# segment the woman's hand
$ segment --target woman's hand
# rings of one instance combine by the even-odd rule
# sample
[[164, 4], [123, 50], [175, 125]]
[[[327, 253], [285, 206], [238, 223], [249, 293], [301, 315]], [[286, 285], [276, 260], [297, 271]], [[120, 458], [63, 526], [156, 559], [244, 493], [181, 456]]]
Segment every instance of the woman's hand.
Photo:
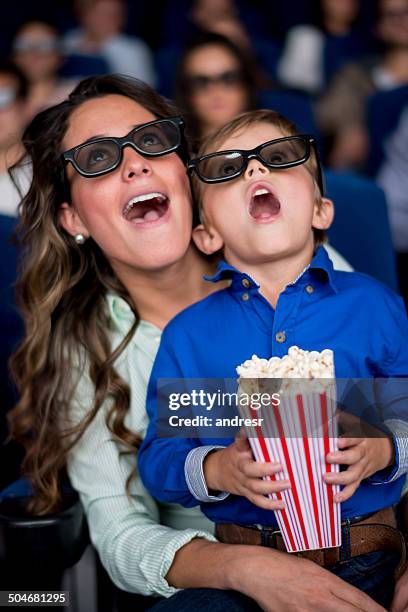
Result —
[[282, 470], [281, 465], [277, 463], [261, 463], [255, 461], [247, 439], [241, 433], [241, 437], [237, 437], [234, 443], [224, 449], [212, 452], [205, 458], [203, 469], [208, 489], [216, 491], [226, 491], [233, 494], [246, 497], [253, 504], [261, 508], [269, 510], [276, 510], [284, 508], [284, 502], [270, 499], [266, 495], [290, 488], [290, 483], [286, 480], [263, 480], [262, 477], [270, 477]]
[[372, 432], [373, 436], [368, 438], [360, 437], [341, 437], [338, 441], [338, 451], [327, 454], [326, 459], [328, 463], [344, 465], [350, 466], [344, 471], [337, 473], [324, 474], [324, 479], [326, 483], [343, 485], [344, 487], [341, 492], [337, 493], [334, 497], [335, 501], [339, 503], [347, 500], [353, 495], [359, 486], [362, 480], [393, 464], [395, 454], [393, 442], [390, 437], [385, 437], [381, 431]]
[[244, 545], [232, 545], [210, 542], [199, 539], [194, 539], [179, 550], [166, 577], [168, 583], [178, 588], [211, 588], [235, 590], [244, 594], [256, 601], [261, 608], [267, 612], [384, 612], [383, 608], [362, 592], [313, 562], [299, 557], [260, 546]]
[[[235, 560], [232, 571], [232, 583], [231, 588], [242, 592], [256, 601], [261, 608], [267, 612], [336, 612], [354, 612], [358, 611], [373, 612], [384, 612], [384, 608], [375, 603], [369, 596], [313, 562], [292, 555], [261, 547], [247, 546], [236, 546]], [[397, 612], [403, 612], [401, 607]]]

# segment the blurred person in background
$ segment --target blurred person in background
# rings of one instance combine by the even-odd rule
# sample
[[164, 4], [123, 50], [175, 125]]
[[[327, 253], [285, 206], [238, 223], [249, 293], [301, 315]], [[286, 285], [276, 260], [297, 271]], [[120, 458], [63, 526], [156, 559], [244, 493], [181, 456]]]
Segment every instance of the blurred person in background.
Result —
[[368, 137], [366, 127], [366, 106], [368, 98], [377, 91], [388, 90], [408, 84], [408, 0], [378, 0], [375, 33], [384, 46], [381, 55], [369, 57], [344, 67], [334, 78], [330, 87], [317, 104], [317, 118], [320, 129], [327, 140], [330, 151], [327, 162], [335, 169], [363, 169], [368, 153]]
[[208, 33], [200, 35], [186, 48], [179, 64], [175, 85], [175, 98], [178, 105], [183, 111], [188, 122], [188, 126], [196, 147], [200, 140], [229, 121], [242, 112], [256, 108], [257, 104], [257, 81], [256, 68], [244, 52], [227, 38], [221, 35]]
[[278, 43], [272, 39], [268, 23], [259, 5], [254, 6], [247, 0], [166, 0], [163, 12], [163, 41], [156, 58], [159, 75], [160, 90], [166, 95], [171, 95], [172, 91], [170, 79], [167, 74], [173, 74], [186, 47], [203, 34], [217, 34], [226, 38], [257, 65], [257, 69], [265, 75], [265, 79], [275, 79], [276, 65], [280, 50]]
[[126, 3], [122, 0], [78, 0], [75, 4], [77, 18], [80, 25], [78, 29], [68, 32], [64, 41], [64, 45], [67, 55], [71, 54], [87, 56], [100, 56], [105, 60], [111, 73], [120, 73], [138, 78], [153, 86], [156, 80], [154, 70], [152, 54], [145, 42], [138, 38], [123, 34], [127, 18]]
[[245, 27], [239, 16], [234, 0], [196, 0], [193, 4], [191, 12], [191, 22], [196, 25], [199, 30], [209, 32], [217, 33], [224, 36], [230, 40], [236, 45], [244, 49], [249, 49], [251, 45], [250, 39]]
[[398, 273], [401, 293], [408, 307], [408, 106], [402, 113], [396, 130], [389, 139], [385, 148], [386, 155], [377, 177], [377, 181], [386, 193], [390, 222], [395, 247], [397, 254]]
[[315, 15], [314, 24], [307, 24], [297, 25], [291, 28], [287, 35], [283, 52], [278, 67], [278, 75], [281, 82], [286, 86], [303, 90], [311, 94], [320, 93], [331, 79], [334, 73], [346, 63], [359, 57], [367, 50], [367, 41], [357, 27], [361, 8], [361, 0], [315, 0]]
[[[20, 70], [10, 62], [0, 61], [0, 215], [17, 216], [17, 208], [22, 196], [28, 189], [31, 178], [31, 172], [29, 168], [23, 166], [15, 176], [17, 187], [9, 175], [8, 170], [22, 154], [22, 147], [20, 140], [25, 125], [24, 121], [28, 90], [28, 83]], [[20, 196], [19, 189], [22, 191]]]
[[163, 11], [164, 29], [162, 35], [164, 45], [184, 45], [190, 41], [202, 32], [213, 32], [224, 36], [243, 49], [249, 49], [255, 40], [262, 39], [269, 36], [269, 31], [265, 26], [263, 13], [259, 10], [259, 6], [253, 6], [248, 0], [165, 0]]
[[28, 21], [19, 27], [12, 44], [12, 59], [20, 69], [28, 81], [29, 86], [26, 107], [26, 119], [27, 123], [35, 114], [47, 107], [61, 102], [70, 92], [75, 85], [74, 81], [60, 78], [58, 73], [63, 61], [59, 34], [56, 27], [44, 21]]
[[272, 40], [269, 32], [265, 27], [262, 10], [246, 2], [237, 0], [194, 0], [189, 18], [200, 31], [219, 34], [224, 36], [248, 55], [253, 57], [261, 70], [271, 77], [275, 76], [278, 53], [277, 43]]

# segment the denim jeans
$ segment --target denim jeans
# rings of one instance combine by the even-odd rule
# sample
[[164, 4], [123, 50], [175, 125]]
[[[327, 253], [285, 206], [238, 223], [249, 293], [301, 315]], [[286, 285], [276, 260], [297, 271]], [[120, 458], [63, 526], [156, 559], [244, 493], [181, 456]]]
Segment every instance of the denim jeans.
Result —
[[212, 589], [185, 589], [178, 592], [168, 599], [163, 599], [151, 608], [149, 608], [149, 612], [242, 612], [261, 612], [261, 608], [251, 599], [235, 591], [231, 591]]
[[394, 571], [400, 560], [400, 556], [393, 552], [381, 552], [370, 553], [349, 559], [348, 561], [341, 562], [335, 565], [332, 570], [335, 574], [347, 582], [365, 592], [378, 603], [387, 609], [389, 608], [392, 600], [395, 584], [394, 575]]
[[[385, 608], [389, 608], [391, 603], [395, 584], [393, 573], [399, 561], [399, 554], [384, 552], [373, 552], [338, 563], [332, 569], [333, 573], [352, 585], [366, 593]], [[185, 589], [177, 593], [168, 599], [162, 599], [151, 608], [148, 609], [153, 612], [201, 612], [257, 612], [261, 610], [256, 603], [238, 592], [213, 589]], [[281, 588], [278, 584], [276, 588]]]

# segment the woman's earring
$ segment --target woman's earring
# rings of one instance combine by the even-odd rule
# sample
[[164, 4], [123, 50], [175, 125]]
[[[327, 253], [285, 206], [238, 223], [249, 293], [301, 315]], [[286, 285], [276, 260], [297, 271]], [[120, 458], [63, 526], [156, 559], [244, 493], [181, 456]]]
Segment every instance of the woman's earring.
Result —
[[80, 245], [84, 244], [86, 239], [84, 235], [80, 233], [79, 233], [74, 236], [75, 242], [79, 245]]

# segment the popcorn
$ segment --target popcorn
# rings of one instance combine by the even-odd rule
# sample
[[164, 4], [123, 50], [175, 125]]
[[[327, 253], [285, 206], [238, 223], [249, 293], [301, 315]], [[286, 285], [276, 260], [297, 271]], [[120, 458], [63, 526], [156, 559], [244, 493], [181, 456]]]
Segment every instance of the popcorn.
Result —
[[340, 546], [341, 542], [341, 528], [340, 505], [334, 503], [334, 495], [339, 489], [338, 485], [326, 485], [322, 478], [323, 473], [335, 473], [339, 471], [339, 465], [327, 463], [325, 459], [328, 452], [337, 450], [336, 401], [336, 387], [334, 375], [334, 358], [332, 349], [325, 349], [321, 352], [304, 350], [293, 345], [284, 357], [260, 358], [254, 355], [236, 368], [239, 379], [239, 394], [253, 396], [250, 404], [238, 403], [241, 416], [254, 417], [254, 408], [252, 402], [256, 394], [266, 391], [270, 393], [278, 391], [280, 399], [279, 405], [268, 404], [256, 412], [256, 416], [262, 417], [262, 425], [246, 428], [248, 437], [255, 459], [261, 462], [279, 461], [283, 472], [266, 478], [274, 480], [286, 479], [291, 481], [291, 489], [269, 496], [285, 502], [285, 509], [274, 512], [288, 552], [294, 552]]
[[[267, 360], [254, 355], [236, 368], [237, 373], [240, 378], [239, 382], [248, 388], [242, 379], [251, 379], [274, 378], [284, 379], [280, 388], [281, 392], [292, 393], [298, 393], [305, 388], [304, 379], [314, 379], [315, 383], [306, 385], [309, 391], [322, 392], [331, 385], [334, 377], [334, 363], [333, 350], [325, 349], [321, 352], [304, 350], [296, 346], [292, 346], [288, 349], [288, 354], [281, 358], [275, 356]], [[285, 379], [300, 379], [291, 381]], [[252, 392], [256, 391], [253, 387]]]
[[288, 351], [288, 354], [281, 358], [275, 356], [269, 359], [262, 359], [254, 355], [249, 359], [235, 369], [241, 378], [334, 378], [334, 366], [333, 351], [329, 349], [325, 349], [321, 352], [303, 350], [296, 346], [291, 346]]

